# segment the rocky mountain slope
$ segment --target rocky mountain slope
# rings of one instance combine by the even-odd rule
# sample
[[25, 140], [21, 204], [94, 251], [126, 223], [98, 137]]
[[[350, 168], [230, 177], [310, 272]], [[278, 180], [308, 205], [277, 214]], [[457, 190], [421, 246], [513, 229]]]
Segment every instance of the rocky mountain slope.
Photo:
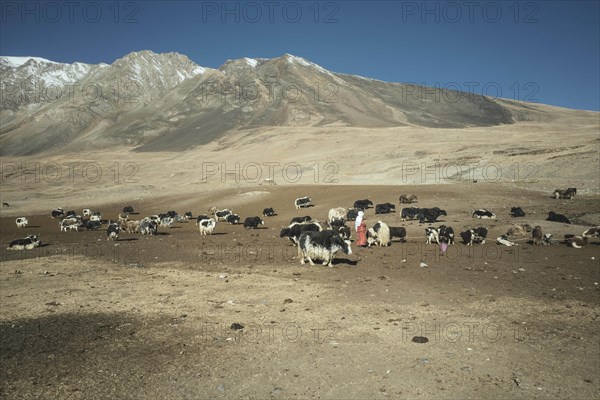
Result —
[[139, 151], [178, 151], [191, 149], [236, 132], [257, 128], [342, 126], [364, 128], [405, 127], [456, 128], [495, 126], [523, 121], [551, 121], [557, 117], [553, 107], [496, 99], [475, 95], [387, 82], [331, 72], [305, 59], [288, 54], [272, 59], [240, 59], [227, 61], [218, 69], [204, 68], [178, 53], [158, 54], [149, 51], [131, 53], [109, 65], [63, 64], [38, 58], [18, 57], [0, 57], [0, 77], [3, 87], [0, 108], [0, 155], [29, 155], [50, 151], [54, 153], [104, 149], [121, 146]]

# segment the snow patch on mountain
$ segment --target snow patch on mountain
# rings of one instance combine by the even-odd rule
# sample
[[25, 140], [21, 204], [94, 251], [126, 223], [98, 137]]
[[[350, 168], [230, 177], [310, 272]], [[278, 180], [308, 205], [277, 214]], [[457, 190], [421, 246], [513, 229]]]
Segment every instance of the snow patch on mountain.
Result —
[[258, 65], [258, 61], [255, 59], [245, 57], [244, 60], [246, 63], [252, 67], [256, 67]]
[[121, 59], [116, 61], [113, 65], [125, 68], [131, 70], [130, 78], [145, 84], [157, 79], [161, 82], [163, 87], [172, 87], [186, 80], [198, 75], [204, 74], [206, 69], [194, 63], [185, 56], [177, 53], [158, 54], [150, 51], [132, 52]]
[[390, 82], [372, 78], [362, 76], [358, 75], [341, 73], [336, 73], [337, 75], [344, 76], [352, 77], [362, 79], [364, 80], [378, 82], [388, 84], [394, 84], [394, 82]]
[[9, 67], [13, 68], [17, 68], [28, 62], [29, 60], [33, 60], [39, 63], [58, 64], [57, 62], [51, 61], [40, 57], [20, 56], [0, 56], [0, 65]]
[[331, 72], [317, 64], [309, 61], [301, 57], [295, 56], [290, 54], [286, 54], [285, 57], [286, 57], [286, 61], [292, 64], [297, 63], [303, 66], [316, 68], [318, 70], [323, 73], [333, 76]]

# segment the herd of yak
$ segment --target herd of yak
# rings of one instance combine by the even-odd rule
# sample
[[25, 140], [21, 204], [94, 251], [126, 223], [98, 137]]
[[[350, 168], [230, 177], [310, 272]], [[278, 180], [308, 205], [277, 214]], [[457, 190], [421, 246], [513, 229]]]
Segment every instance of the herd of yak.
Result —
[[[351, 255], [350, 245], [351, 229], [345, 222], [356, 220], [359, 211], [373, 207], [376, 214], [386, 214], [395, 212], [395, 205], [391, 203], [375, 204], [367, 199], [356, 201], [350, 209], [340, 207], [330, 209], [325, 225], [308, 216], [296, 217], [291, 220], [289, 225], [281, 230], [280, 237], [287, 237], [298, 249], [298, 254], [302, 263], [316, 259], [323, 260], [323, 264], [330, 265], [335, 253], [340, 250]], [[159, 227], [170, 228], [173, 223], [194, 219], [192, 212], [187, 212], [182, 215], [172, 211], [135, 220], [131, 218], [134, 213], [133, 207], [127, 205], [115, 220], [103, 221], [101, 213], [83, 209], [83, 215], [79, 215], [73, 210], [65, 212], [61, 207], [51, 211], [51, 218], [59, 218], [60, 231], [85, 229], [90, 230], [98, 230], [106, 223], [107, 240], [118, 240], [120, 232], [137, 233], [144, 235], [156, 235]], [[540, 226], [532, 227], [527, 224], [521, 225], [515, 224], [503, 235], [496, 239], [496, 243], [507, 246], [517, 245], [508, 237], [530, 237], [533, 244], [555, 244], [560, 242], [552, 238], [552, 234], [544, 234]], [[213, 206], [207, 214], [195, 216], [200, 235], [211, 235], [219, 220], [231, 224], [241, 224], [241, 217], [228, 209], [219, 209]], [[367, 232], [367, 245], [389, 246], [394, 236], [404, 242], [407, 230], [403, 227], [392, 227], [378, 220]], [[438, 207], [430, 208], [404, 207], [400, 215], [402, 221], [416, 219], [421, 223], [436, 223], [439, 217], [448, 214]], [[431, 226], [425, 228], [426, 243], [433, 243], [450, 245], [454, 243], [454, 231], [452, 227], [442, 225], [436, 228]], [[585, 230], [581, 235], [565, 235], [564, 242], [575, 248], [581, 248], [593, 237], [600, 238], [600, 226]], [[477, 227], [460, 233], [463, 243], [468, 245], [485, 243], [488, 231], [486, 227]], [[29, 235], [25, 238], [13, 240], [8, 246], [8, 250], [31, 250], [40, 245], [41, 241], [38, 235]], [[552, 198], [573, 199], [577, 191], [574, 187], [563, 190], [555, 189]], [[264, 220], [257, 216], [244, 218], [243, 225], [246, 229], [254, 229], [264, 224]], [[484, 209], [479, 209], [472, 212], [472, 218], [495, 219], [496, 215], [492, 212]], [[295, 199], [294, 206], [298, 209], [312, 206], [312, 200], [309, 196]], [[572, 223], [568, 217], [550, 211], [547, 220], [564, 223]], [[417, 202], [417, 196], [409, 194], [400, 196], [399, 204], [409, 204]], [[519, 207], [512, 207], [511, 212], [512, 217], [523, 217], [527, 214]], [[18, 227], [23, 229], [29, 223], [25, 217], [20, 217], [15, 220]], [[262, 217], [271, 217], [276, 215], [273, 207], [263, 209]]]

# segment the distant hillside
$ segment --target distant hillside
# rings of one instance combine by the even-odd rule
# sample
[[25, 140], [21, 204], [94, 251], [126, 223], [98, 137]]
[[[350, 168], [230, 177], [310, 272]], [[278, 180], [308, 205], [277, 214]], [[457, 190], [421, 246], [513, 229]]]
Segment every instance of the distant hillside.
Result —
[[[380, 81], [356, 76], [334, 73], [302, 58], [287, 54], [273, 59], [248, 59], [229, 60], [218, 69], [203, 68], [178, 53], [158, 54], [148, 51], [131, 53], [110, 65], [64, 64], [33, 57], [0, 57], [0, 78], [5, 88], [0, 106], [0, 155], [29, 155], [47, 151], [60, 152], [74, 152], [123, 146], [145, 152], [185, 150], [208, 143], [229, 133], [264, 127], [301, 126], [315, 127], [340, 126], [368, 128], [412, 126], [438, 128], [461, 128], [494, 126], [522, 121], [551, 121], [556, 118], [555, 107], [496, 99], [475, 95]], [[559, 109], [566, 113], [579, 111]]]

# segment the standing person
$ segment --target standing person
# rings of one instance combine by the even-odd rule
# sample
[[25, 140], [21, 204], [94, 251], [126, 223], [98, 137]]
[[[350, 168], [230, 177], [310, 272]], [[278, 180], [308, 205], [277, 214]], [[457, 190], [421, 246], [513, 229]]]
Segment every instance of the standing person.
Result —
[[357, 216], [355, 220], [355, 230], [358, 231], [358, 227], [362, 224], [364, 213], [364, 211], [360, 210], [362, 211], [358, 211]]
[[355, 221], [355, 228], [357, 235], [356, 245], [360, 247], [365, 247], [367, 244], [367, 234], [366, 236], [367, 230], [366, 225], [363, 218], [364, 214], [364, 211], [359, 211], [357, 217]]

